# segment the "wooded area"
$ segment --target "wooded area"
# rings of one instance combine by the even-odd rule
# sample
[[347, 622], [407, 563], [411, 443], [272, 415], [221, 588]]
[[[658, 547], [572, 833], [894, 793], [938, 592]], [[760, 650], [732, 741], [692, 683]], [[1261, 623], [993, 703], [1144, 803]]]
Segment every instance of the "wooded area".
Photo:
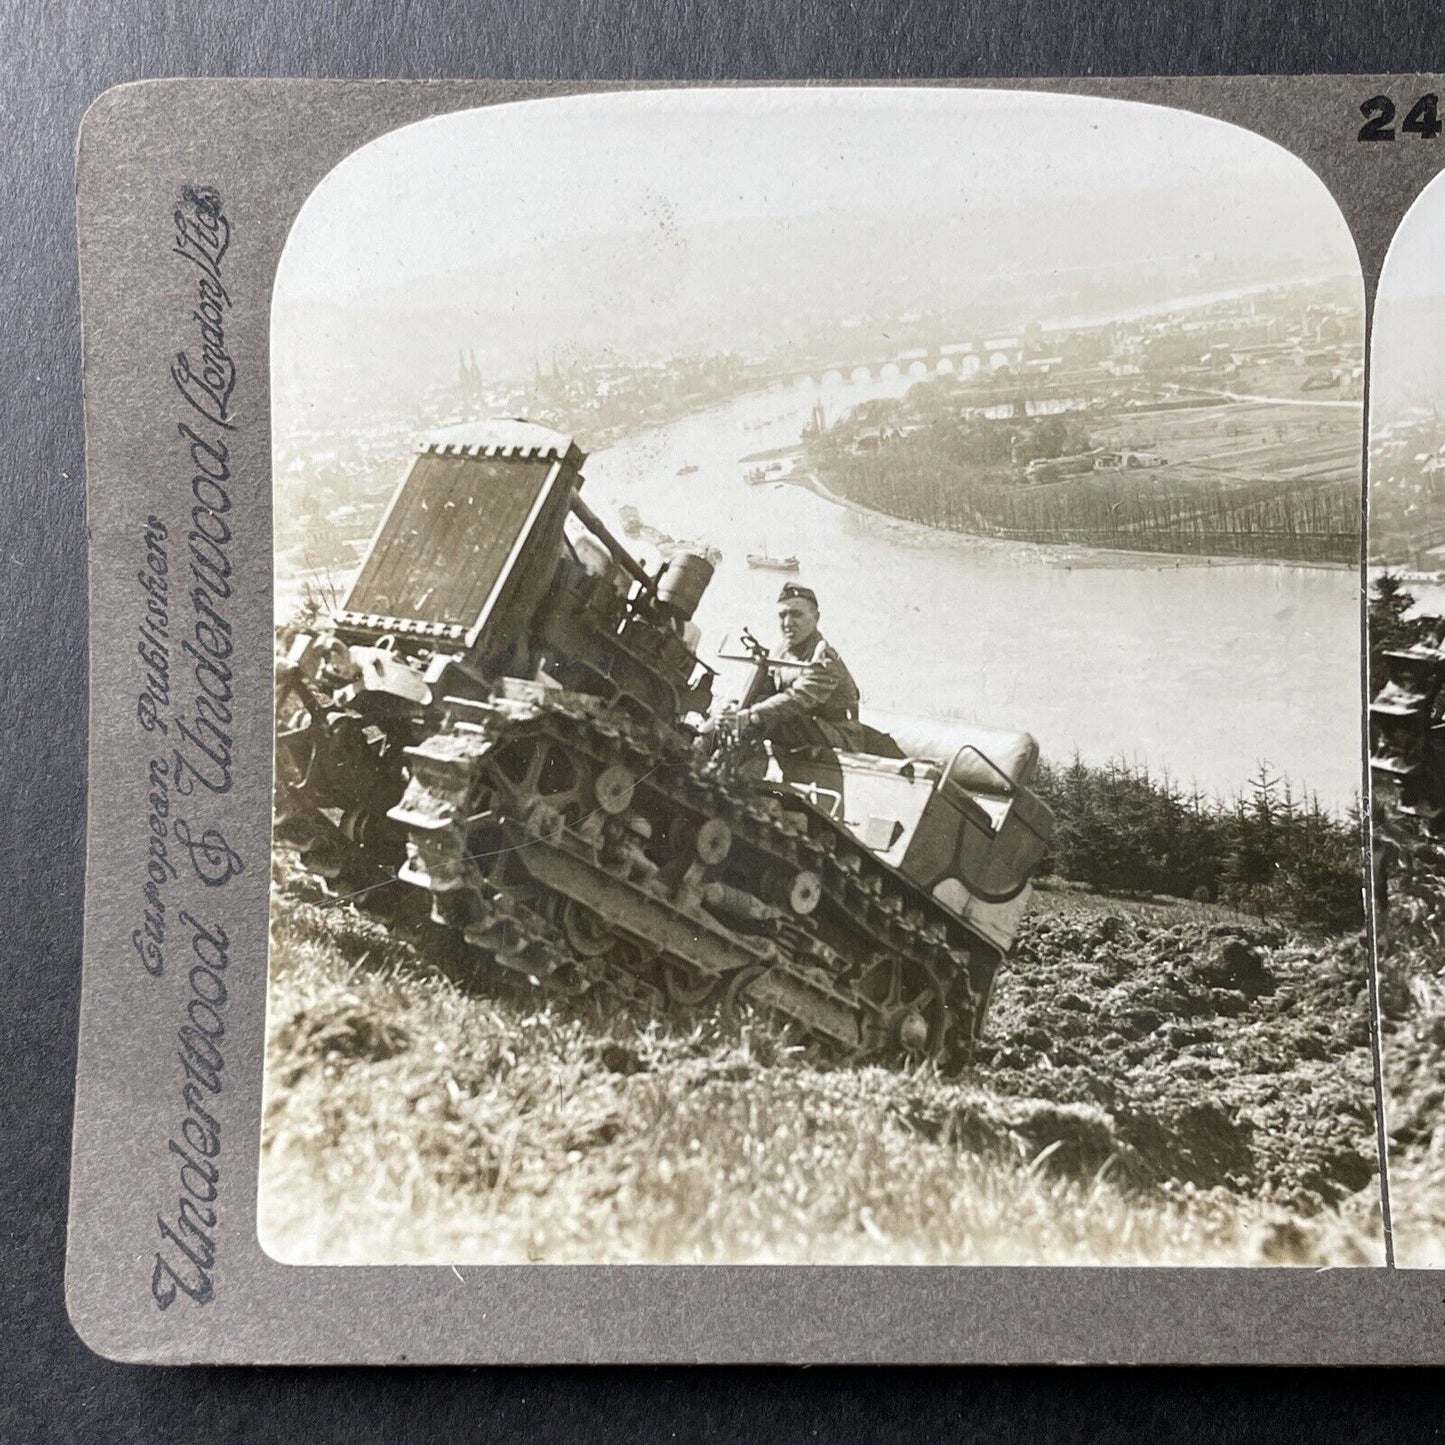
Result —
[[952, 466], [904, 441], [877, 455], [859, 455], [833, 450], [819, 457], [821, 478], [832, 490], [854, 502], [918, 523], [967, 533], [1033, 543], [1060, 543], [1198, 555], [1249, 556], [1294, 561], [1353, 563], [1358, 560], [1360, 540], [1359, 487], [1334, 479], [1175, 483], [1155, 471], [1114, 478], [1097, 473], [1040, 486], [1000, 484], [994, 477], [980, 479], [955, 462]]
[[1319, 934], [1349, 932], [1363, 927], [1364, 836], [1359, 814], [1340, 819], [1323, 810], [1315, 798], [1296, 795], [1289, 783], [1262, 766], [1244, 791], [1225, 801], [1182, 789], [1174, 779], [1122, 761], [1091, 767], [1076, 757], [1068, 766], [1045, 765], [1036, 788], [1058, 815], [1050, 862], [1054, 875], [1109, 892], [1168, 895], [1227, 904]]

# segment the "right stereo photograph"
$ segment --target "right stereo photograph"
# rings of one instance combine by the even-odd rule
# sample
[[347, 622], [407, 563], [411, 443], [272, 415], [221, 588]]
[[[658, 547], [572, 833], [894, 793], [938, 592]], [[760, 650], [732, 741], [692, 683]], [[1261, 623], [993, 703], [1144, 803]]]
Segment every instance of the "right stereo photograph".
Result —
[[1370, 726], [1375, 896], [1394, 1258], [1403, 1267], [1445, 1266], [1445, 871], [1445, 243], [1445, 179], [1442, 175], [1427, 187], [1403, 220], [1382, 270], [1373, 331], [1370, 417], [1368, 606]]

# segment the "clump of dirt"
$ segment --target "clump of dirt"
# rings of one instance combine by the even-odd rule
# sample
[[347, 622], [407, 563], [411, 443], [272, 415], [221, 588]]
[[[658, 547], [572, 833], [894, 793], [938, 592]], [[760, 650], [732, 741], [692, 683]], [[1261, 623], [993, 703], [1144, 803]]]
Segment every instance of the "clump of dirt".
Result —
[[606, 1072], [625, 1077], [645, 1072], [647, 1065], [638, 1046], [608, 1038], [598, 1042], [596, 1053], [597, 1061]]
[[291, 1044], [307, 1046], [326, 1059], [377, 1062], [393, 1057], [409, 1045], [410, 1039], [405, 1030], [370, 1013], [354, 994], [343, 997], [332, 1010], [323, 1015], [314, 1010], [292, 1017], [278, 1032], [278, 1039], [283, 1048]]
[[1263, 1196], [1308, 1212], [1332, 1205], [1368, 1185], [1376, 1173], [1367, 971], [1361, 940], [1306, 941], [1253, 923], [1131, 918], [1102, 900], [1054, 906], [1045, 895], [999, 980], [976, 1081], [1005, 1099], [1049, 1101], [1030, 1130], [1011, 1125], [1041, 1144], [1050, 1142], [1050, 1111], [1080, 1106], [1096, 1112], [1091, 1130], [1080, 1131], [1076, 1120], [1051, 1132], [1082, 1169], [1110, 1147], [1118, 1168], [1139, 1185], [1172, 1181]]

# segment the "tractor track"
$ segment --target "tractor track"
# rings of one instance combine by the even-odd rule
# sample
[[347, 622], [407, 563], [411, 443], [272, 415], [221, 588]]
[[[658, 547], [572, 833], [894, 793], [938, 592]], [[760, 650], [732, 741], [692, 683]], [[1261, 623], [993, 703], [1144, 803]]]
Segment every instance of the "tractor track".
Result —
[[752, 1009], [773, 1016], [806, 1047], [831, 1062], [968, 1062], [996, 964], [965, 933], [925, 913], [925, 897], [819, 809], [788, 789], [741, 779], [699, 757], [681, 737], [638, 724], [591, 696], [512, 682], [486, 702], [453, 702], [450, 724], [406, 750], [411, 781], [389, 818], [408, 834], [402, 879], [431, 895], [433, 918], [451, 929], [484, 975], [502, 975], [567, 999], [596, 994], [634, 1010], [686, 1016], [700, 1008]]

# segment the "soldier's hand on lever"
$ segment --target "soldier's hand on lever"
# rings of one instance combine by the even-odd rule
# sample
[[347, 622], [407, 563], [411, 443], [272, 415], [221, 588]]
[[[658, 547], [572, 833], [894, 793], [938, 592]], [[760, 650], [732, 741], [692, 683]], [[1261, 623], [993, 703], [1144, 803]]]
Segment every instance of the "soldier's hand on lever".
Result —
[[751, 710], [729, 703], [719, 713], [704, 720], [698, 731], [710, 752], [747, 741], [758, 733], [758, 722]]

